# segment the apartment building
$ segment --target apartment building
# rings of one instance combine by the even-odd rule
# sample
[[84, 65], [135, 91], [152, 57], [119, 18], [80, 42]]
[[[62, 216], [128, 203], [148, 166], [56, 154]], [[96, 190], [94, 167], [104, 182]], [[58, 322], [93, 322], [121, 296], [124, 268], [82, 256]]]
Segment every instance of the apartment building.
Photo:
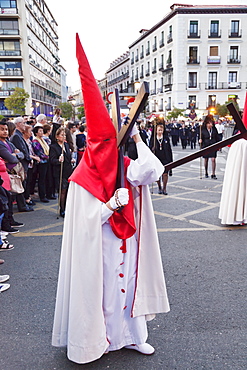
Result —
[[0, 76], [1, 80], [0, 99], [0, 114], [10, 116], [13, 112], [7, 110], [4, 104], [4, 99], [11, 94], [16, 86], [24, 88], [29, 93], [30, 97], [26, 107], [26, 114], [35, 114], [43, 113], [50, 117], [54, 109], [61, 101], [62, 90], [64, 90], [64, 83], [66, 86], [65, 71], [63, 68], [62, 78], [59, 64], [57, 24], [45, 1], [43, 0], [0, 0]]
[[[238, 101], [240, 108], [243, 108], [247, 85], [247, 29], [244, 25], [247, 13], [247, 6], [241, 5], [224, 6], [210, 5], [206, 6], [198, 5], [187, 5], [175, 4], [171, 6], [171, 11], [158, 23], [149, 30], [141, 30], [141, 36], [129, 46], [129, 75], [127, 83], [129, 91], [134, 91], [136, 85], [145, 80], [149, 83], [150, 92], [148, 109], [150, 113], [165, 114], [174, 107], [184, 109], [188, 115], [195, 111], [199, 118], [208, 113], [214, 113], [214, 106], [218, 103], [222, 104], [231, 99]], [[112, 86], [107, 86], [109, 91]], [[111, 73], [115, 72], [111, 68]]]

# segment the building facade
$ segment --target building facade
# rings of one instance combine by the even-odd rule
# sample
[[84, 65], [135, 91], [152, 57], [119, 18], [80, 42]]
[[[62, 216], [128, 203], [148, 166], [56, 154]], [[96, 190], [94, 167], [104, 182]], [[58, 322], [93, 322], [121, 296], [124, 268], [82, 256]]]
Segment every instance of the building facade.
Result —
[[[244, 26], [247, 13], [247, 6], [237, 5], [227, 6], [199, 6], [174, 4], [171, 8], [171, 12], [149, 30], [142, 30], [140, 37], [129, 46], [129, 75], [127, 83], [129, 91], [135, 91], [135, 85], [145, 80], [149, 83], [150, 95], [147, 110], [151, 113], [157, 113], [166, 116], [167, 112], [175, 107], [185, 110], [189, 116], [196, 112], [198, 118], [208, 113], [214, 113], [215, 104], [223, 104], [230, 99], [238, 100], [240, 108], [243, 108], [247, 85], [247, 30]], [[108, 84], [108, 92], [112, 87], [119, 76], [117, 74]]]
[[0, 76], [1, 80], [0, 101], [0, 114], [11, 116], [12, 112], [7, 111], [4, 105], [4, 99], [11, 94], [15, 87], [23, 87], [30, 96], [26, 106], [26, 114], [35, 114], [43, 113], [50, 117], [55, 107], [61, 102], [61, 74], [59, 65], [57, 24], [46, 3], [44, 0], [0, 0], [0, 6], [1, 10], [0, 17]]

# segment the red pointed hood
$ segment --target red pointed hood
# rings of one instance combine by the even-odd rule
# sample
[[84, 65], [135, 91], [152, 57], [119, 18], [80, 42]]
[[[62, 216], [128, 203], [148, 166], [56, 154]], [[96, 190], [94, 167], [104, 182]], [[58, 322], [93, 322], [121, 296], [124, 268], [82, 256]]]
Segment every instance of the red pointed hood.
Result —
[[[118, 166], [118, 154], [116, 132], [105, 105], [98, 86], [92, 72], [78, 35], [76, 33], [76, 54], [79, 66], [79, 73], [81, 81], [87, 128], [87, 148], [78, 166], [77, 166], [70, 179], [90, 192], [90, 193], [103, 202], [107, 202], [111, 198], [115, 191]], [[133, 211], [134, 207], [132, 192], [129, 184], [126, 180], [126, 185], [129, 189], [130, 199], [129, 204], [125, 206], [121, 213], [114, 212], [110, 219], [112, 229], [116, 236], [121, 239], [126, 239], [132, 236], [136, 231]], [[126, 158], [125, 163], [127, 168], [130, 159]]]
[[76, 54], [78, 61], [85, 111], [87, 130], [87, 149], [82, 159], [70, 178], [73, 181], [82, 186], [89, 191], [100, 200], [106, 202], [113, 195], [115, 188], [117, 174], [118, 156], [116, 136], [116, 132], [105, 105], [98, 86], [92, 72], [86, 56], [81, 44], [78, 34], [76, 34]]

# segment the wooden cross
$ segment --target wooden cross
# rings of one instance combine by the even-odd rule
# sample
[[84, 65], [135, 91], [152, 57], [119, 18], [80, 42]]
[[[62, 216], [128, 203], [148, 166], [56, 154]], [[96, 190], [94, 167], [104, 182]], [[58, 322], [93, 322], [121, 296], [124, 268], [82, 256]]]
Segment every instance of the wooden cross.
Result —
[[243, 138], [247, 139], [247, 130], [242, 121], [240, 116], [235, 107], [233, 103], [228, 103], [227, 106], [235, 122], [236, 123], [235, 128], [237, 128], [240, 133], [236, 134], [229, 138], [218, 142], [212, 145], [198, 151], [180, 159], [176, 161], [168, 163], [169, 164], [165, 165], [165, 170], [168, 171], [183, 164], [187, 163], [202, 156], [206, 155], [211, 152], [216, 151], [222, 148], [231, 144], [237, 140]]
[[112, 117], [113, 123], [116, 129], [117, 135], [117, 145], [119, 149], [119, 163], [118, 170], [117, 187], [124, 187], [124, 164], [123, 160], [124, 150], [124, 146], [134, 125], [136, 121], [143, 109], [145, 105], [148, 98], [149, 93], [148, 82], [143, 82], [140, 88], [133, 104], [127, 116], [124, 120], [124, 124], [122, 125], [120, 112], [119, 97], [118, 89], [115, 89], [112, 96], [111, 107], [112, 105]]

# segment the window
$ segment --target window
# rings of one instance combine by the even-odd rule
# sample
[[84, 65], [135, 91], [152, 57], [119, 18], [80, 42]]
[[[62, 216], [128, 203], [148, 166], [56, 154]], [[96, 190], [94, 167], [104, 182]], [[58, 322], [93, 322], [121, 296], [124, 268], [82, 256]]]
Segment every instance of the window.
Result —
[[157, 36], [154, 37], [153, 51], [156, 51], [157, 49]]
[[196, 107], [196, 97], [195, 95], [191, 96], [193, 95], [189, 95], [188, 100], [188, 108], [191, 109], [195, 109]]
[[169, 50], [168, 54], [167, 65], [171, 65], [172, 63], [172, 50]]
[[218, 56], [218, 46], [210, 46], [209, 54], [210, 53], [209, 55], [212, 56]]
[[167, 38], [167, 43], [171, 43], [169, 42], [173, 41], [172, 34], [172, 25], [170, 25], [169, 28], [169, 32]]
[[237, 82], [237, 72], [235, 71], [230, 71], [228, 77], [228, 81], [229, 83], [233, 83]]
[[18, 7], [16, 5], [16, 1], [14, 0], [0, 0], [0, 7], [3, 8], [14, 8]]
[[239, 21], [235, 20], [231, 21], [231, 34], [235, 34], [238, 35], [239, 33]]
[[189, 47], [189, 63], [198, 63], [198, 56], [197, 58], [198, 52], [198, 47], [191, 46], [193, 47]]
[[198, 34], [198, 21], [190, 21], [190, 29], [189, 31], [190, 35], [194, 35], [197, 36]]
[[217, 72], [209, 72], [208, 81], [208, 88], [211, 89], [216, 89], [217, 87]]
[[149, 55], [150, 53], [150, 41], [147, 41], [147, 44], [146, 55]]
[[164, 31], [162, 31], [161, 34], [160, 43], [160, 47], [164, 46]]
[[230, 61], [232, 62], [236, 62], [238, 59], [238, 46], [230, 46]]
[[219, 21], [217, 20], [212, 20], [210, 26], [210, 36], [218, 36], [219, 34]]
[[189, 88], [196, 88], [197, 86], [197, 72], [189, 72]]

